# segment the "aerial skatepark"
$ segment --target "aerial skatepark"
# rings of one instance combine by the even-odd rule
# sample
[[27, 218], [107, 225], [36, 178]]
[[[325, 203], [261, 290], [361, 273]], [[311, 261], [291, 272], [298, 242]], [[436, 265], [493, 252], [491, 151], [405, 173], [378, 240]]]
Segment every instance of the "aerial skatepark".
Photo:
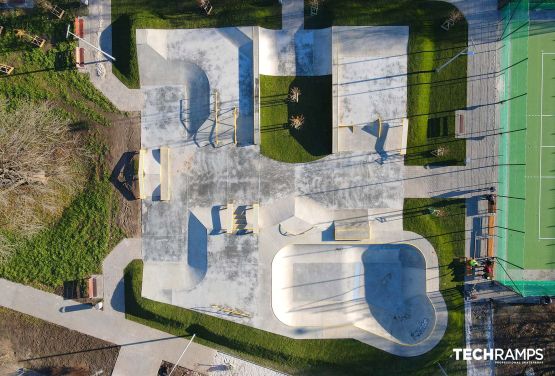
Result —
[[[431, 244], [420, 235], [402, 229], [405, 167], [403, 163], [406, 104], [408, 27], [336, 27], [312, 31], [284, 22], [284, 30], [267, 30], [257, 27], [175, 30], [137, 30], [137, 49], [142, 92], [146, 100], [142, 113], [139, 173], [142, 210], [143, 297], [189, 309], [294, 338], [352, 338], [399, 356], [415, 356], [427, 352], [441, 340], [447, 325], [447, 310], [439, 289], [438, 258]], [[260, 76], [332, 76], [333, 115], [331, 155], [309, 163], [283, 163], [260, 154]]]

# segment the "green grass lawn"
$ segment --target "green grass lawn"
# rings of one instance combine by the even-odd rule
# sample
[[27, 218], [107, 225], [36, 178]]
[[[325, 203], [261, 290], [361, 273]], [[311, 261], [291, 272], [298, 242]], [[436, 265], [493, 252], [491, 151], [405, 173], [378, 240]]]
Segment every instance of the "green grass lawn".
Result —
[[[11, 76], [0, 76], [0, 104], [2, 110], [15, 108], [22, 102], [50, 102], [53, 108], [70, 121], [72, 128], [88, 147], [88, 151], [93, 158], [85, 160], [83, 173], [89, 181], [75, 197], [68, 197], [69, 204], [58, 219], [49, 227], [30, 237], [25, 237], [18, 233], [8, 233], [0, 223], [0, 233], [14, 242], [15, 250], [7, 260], [0, 262], [0, 277], [50, 290], [59, 287], [64, 280], [78, 278], [100, 271], [101, 261], [123, 235], [113, 218], [117, 210], [116, 194], [108, 179], [103, 160], [107, 150], [98, 140], [94, 132], [95, 128], [111, 126], [111, 119], [124, 117], [90, 82], [88, 76], [77, 72], [74, 66], [74, 54], [75, 42], [65, 40], [66, 27], [76, 13], [75, 2], [62, 0], [52, 2], [66, 8], [66, 15], [62, 21], [39, 9], [23, 12], [5, 11], [0, 13], [0, 23], [4, 28], [0, 42], [0, 62], [14, 66], [15, 70]], [[15, 36], [14, 28], [23, 28], [29, 32], [47, 38], [48, 44], [40, 50]]]
[[[313, 161], [331, 153], [332, 143], [332, 90], [331, 76], [301, 77], [283, 76], [285, 77], [266, 76], [260, 75], [260, 87], [261, 107], [260, 112], [261, 142], [260, 149], [262, 154], [268, 157], [279, 161], [296, 163]], [[298, 130], [291, 128], [289, 124], [290, 116], [304, 114], [305, 122], [302, 128]], [[297, 87], [302, 91], [297, 104], [288, 100], [289, 91], [293, 87]]]
[[181, 28], [194, 28], [240, 26], [254, 26], [258, 25], [266, 28], [275, 29], [281, 28], [281, 7], [278, 0], [238, 0], [212, 1], [213, 11], [210, 16], [206, 16], [198, 5], [197, 0], [170, 1], [164, 0], [112, 0], [113, 53], [116, 60], [113, 71], [124, 84], [131, 88], [138, 88], [140, 84], [136, 50], [135, 30], [145, 28], [160, 28], [164, 29]]
[[116, 202], [114, 198], [115, 192], [110, 183], [107, 179], [93, 179], [82, 193], [76, 197], [55, 225], [28, 239], [16, 238], [17, 249], [12, 256], [6, 262], [0, 263], [0, 277], [48, 290], [60, 287], [64, 281], [79, 279], [91, 274], [101, 272], [101, 265], [104, 258], [123, 236], [122, 232], [113, 225], [113, 218]]
[[[453, 260], [464, 254], [464, 229], [465, 207], [464, 200], [406, 199], [404, 211], [405, 215], [404, 228], [425, 235], [439, 252], [440, 285], [449, 309], [449, 325], [445, 336], [437, 347], [424, 355], [411, 358], [403, 358], [389, 354], [354, 340], [295, 340], [214, 317], [141, 297], [142, 276], [143, 266], [142, 261], [136, 260], [129, 264], [125, 271], [125, 296], [126, 318], [175, 335], [189, 336], [196, 332], [199, 342], [237, 355], [255, 362], [294, 374], [313, 375], [420, 375], [440, 374], [436, 362], [440, 362], [450, 375], [465, 375], [465, 362], [456, 362], [449, 358], [453, 347], [463, 347], [464, 323], [461, 267]], [[429, 215], [427, 209], [431, 206], [441, 208], [448, 214], [440, 218]]]
[[[309, 0], [306, 0], [306, 26], [313, 28], [327, 27], [333, 25], [353, 26], [376, 25], [408, 25], [410, 29], [408, 49], [408, 76], [407, 115], [409, 119], [408, 149], [405, 161], [406, 165], [421, 165], [434, 164], [463, 165], [466, 157], [466, 141], [455, 139], [454, 112], [467, 106], [466, 100], [467, 56], [462, 56], [439, 73], [433, 71], [464, 48], [467, 43], [467, 24], [463, 17], [449, 32], [442, 29], [441, 25], [456, 8], [447, 2], [422, 0], [373, 0], [371, 7], [366, 0], [339, 0], [322, 2], [318, 16], [310, 16]], [[442, 146], [447, 151], [443, 157], [435, 157], [430, 153]]]

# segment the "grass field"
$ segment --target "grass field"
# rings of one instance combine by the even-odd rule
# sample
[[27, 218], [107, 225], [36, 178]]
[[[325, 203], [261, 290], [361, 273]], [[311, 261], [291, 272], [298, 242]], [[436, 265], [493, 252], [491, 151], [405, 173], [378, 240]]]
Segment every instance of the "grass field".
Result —
[[212, 1], [214, 8], [210, 16], [206, 16], [198, 5], [197, 0], [172, 1], [160, 0], [112, 0], [113, 49], [116, 60], [113, 71], [124, 84], [131, 88], [140, 88], [136, 49], [135, 30], [143, 28], [161, 28], [165, 29], [180, 28], [194, 28], [240, 26], [254, 26], [258, 25], [266, 28], [277, 29], [281, 27], [281, 6], [277, 0], [230, 0], [218, 2]]
[[[454, 116], [455, 110], [467, 108], [466, 99], [467, 57], [463, 56], [438, 73], [433, 70], [463, 49], [467, 43], [467, 23], [463, 17], [447, 32], [441, 28], [442, 24], [456, 8], [447, 2], [420, 0], [374, 0], [371, 7], [366, 0], [339, 0], [322, 3], [317, 16], [310, 16], [310, 2], [306, 0], [305, 15], [306, 27], [319, 28], [333, 25], [354, 26], [377, 25], [408, 25], [410, 29], [408, 52], [408, 74], [407, 113], [409, 120], [409, 130], [406, 160], [406, 165], [464, 165], [466, 156], [466, 142], [454, 138], [455, 129]], [[443, 147], [449, 151], [442, 157], [435, 157], [430, 153], [439, 147]], [[431, 128], [437, 128], [440, 123], [439, 132], [430, 132]]]
[[[331, 76], [305, 77], [286, 77], [260, 76], [260, 85], [261, 107], [260, 113], [261, 141], [260, 149], [262, 154], [268, 157], [279, 161], [296, 163], [313, 161], [331, 153], [332, 145], [332, 87]], [[304, 126], [299, 130], [292, 129], [289, 125], [290, 116], [303, 114], [305, 118]], [[288, 100], [289, 91], [293, 87], [297, 87], [302, 91], [297, 104]]]
[[[88, 161], [85, 173], [89, 181], [75, 197], [68, 197], [69, 205], [50, 227], [31, 237], [18, 233], [8, 233], [0, 223], [0, 234], [9, 238], [16, 245], [13, 254], [7, 261], [0, 263], [0, 277], [50, 290], [60, 286], [63, 280], [79, 278], [99, 270], [102, 260], [122, 234], [112, 218], [117, 210], [114, 190], [108, 180], [103, 160], [106, 150], [95, 134], [94, 129], [109, 127], [113, 118], [123, 116], [90, 82], [88, 76], [78, 73], [74, 67], [73, 56], [75, 43], [64, 40], [66, 27], [77, 10], [73, 1], [55, 1], [67, 10], [66, 18], [59, 20], [39, 9], [28, 12], [6, 11], [0, 13], [0, 25], [5, 26], [0, 41], [0, 62], [9, 64], [15, 67], [13, 75], [0, 77], [0, 102], [3, 110], [16, 108], [22, 102], [50, 102], [56, 110], [71, 122], [71, 128], [80, 136], [94, 158]], [[23, 28], [32, 34], [41, 35], [47, 38], [48, 44], [40, 50], [15, 36], [14, 28]]]
[[[449, 375], [465, 374], [465, 362], [454, 362], [450, 357], [453, 347], [463, 347], [464, 325], [461, 266], [454, 260], [464, 254], [464, 227], [465, 207], [464, 200], [406, 199], [404, 211], [405, 215], [404, 228], [426, 236], [438, 252], [440, 269], [440, 285], [449, 310], [449, 325], [446, 333], [440, 344], [427, 354], [411, 358], [397, 357], [354, 340], [295, 340], [214, 317], [141, 297], [143, 263], [139, 260], [134, 261], [125, 269], [125, 302], [127, 318], [145, 325], [177, 335], [189, 336], [196, 332], [199, 342], [237, 355], [264, 365], [295, 374], [328, 375], [428, 375], [440, 372], [436, 362], [440, 362]], [[448, 216], [438, 218], [427, 213], [430, 206], [443, 208]]]
[[12, 257], [5, 262], [0, 264], [0, 277], [48, 290], [61, 286], [64, 281], [79, 279], [91, 274], [101, 272], [101, 265], [104, 258], [123, 236], [117, 227], [113, 227], [113, 214], [116, 210], [114, 197], [115, 193], [108, 179], [93, 179], [85, 191], [75, 198], [71, 204], [65, 211], [61, 219], [53, 226], [28, 239], [16, 237], [17, 249]]

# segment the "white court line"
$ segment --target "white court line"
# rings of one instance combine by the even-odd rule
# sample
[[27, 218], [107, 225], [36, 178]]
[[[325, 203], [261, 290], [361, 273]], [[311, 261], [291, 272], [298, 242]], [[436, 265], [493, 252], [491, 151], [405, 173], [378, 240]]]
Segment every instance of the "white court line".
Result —
[[538, 240], [554, 240], [555, 238], [549, 237], [541, 237], [541, 213], [542, 203], [541, 199], [542, 185], [542, 179], [555, 179], [555, 176], [541, 176], [542, 166], [542, 152], [541, 152], [543, 148], [554, 148], [555, 146], [543, 145], [543, 118], [551, 116], [553, 115], [544, 115], [543, 112], [544, 83], [544, 55], [555, 55], [555, 52], [551, 53], [546, 53], [542, 51], [542, 64], [541, 81], [540, 104], [540, 128], [539, 169], [540, 174], [539, 183], [539, 203], [540, 207], [538, 209]]
[[[539, 172], [541, 177], [542, 169], [542, 154], [541, 152], [543, 144], [543, 108], [544, 74], [544, 53], [542, 50], [541, 63], [542, 70], [541, 73], [541, 77], [540, 108], [540, 141], [539, 146], [540, 144], [539, 153]], [[538, 236], [541, 240], [541, 211], [542, 203], [541, 199], [542, 183], [543, 178], [539, 178], [539, 198], [538, 219]]]

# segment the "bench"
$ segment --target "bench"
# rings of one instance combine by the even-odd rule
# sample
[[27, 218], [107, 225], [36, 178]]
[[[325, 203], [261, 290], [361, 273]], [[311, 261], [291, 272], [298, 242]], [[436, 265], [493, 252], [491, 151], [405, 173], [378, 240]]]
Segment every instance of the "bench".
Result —
[[54, 5], [50, 10], [51, 13], [59, 19], [61, 19], [65, 13], [65, 12], [63, 9], [56, 5]]
[[405, 117], [402, 121], [402, 135], [400, 153], [402, 155], [406, 155], [407, 150], [408, 136], [408, 132], [409, 120]]
[[8, 75], [12, 73], [14, 69], [14, 67], [8, 65], [2, 64], [0, 64], [0, 72], [5, 74]]
[[146, 154], [146, 150], [144, 149], [140, 149], [139, 154], [138, 170], [139, 190], [139, 199], [145, 199], [146, 197], [145, 189], [144, 184], [145, 177], [144, 174], [144, 161]]
[[87, 294], [89, 299], [102, 298], [103, 296], [103, 283], [102, 276], [100, 275], [94, 275], [87, 279]]
[[455, 112], [455, 137], [458, 138], [462, 138], [466, 137], [465, 128], [465, 113], [466, 111], [459, 110]]
[[78, 47], [75, 48], [75, 53], [76, 67], [79, 68], [84, 68], [85, 66], [84, 59], [85, 61], [84, 52], [84, 48]]
[[170, 166], [170, 149], [167, 147], [161, 147], [160, 150], [160, 200], [165, 201], [170, 200], [170, 191], [171, 193], [170, 184], [170, 178], [169, 173], [170, 169], [169, 164]]
[[233, 203], [228, 203], [227, 206], [227, 222], [225, 226], [226, 233], [231, 234], [235, 233], [235, 227], [234, 223], [235, 223], [234, 219], [235, 207]]
[[84, 36], [84, 20], [77, 17], [76, 17], [74, 22], [74, 26], [75, 34], [76, 35], [80, 38], [83, 38]]
[[487, 256], [490, 258], [494, 257], [494, 252], [493, 247], [494, 247], [495, 225], [495, 215], [490, 215], [488, 218], [488, 230], [487, 251]]
[[253, 204], [252, 209], [253, 207], [253, 232], [254, 234], [258, 234], [259, 232], [259, 226], [258, 222], [259, 216], [259, 204], [255, 203], [257, 204]]

